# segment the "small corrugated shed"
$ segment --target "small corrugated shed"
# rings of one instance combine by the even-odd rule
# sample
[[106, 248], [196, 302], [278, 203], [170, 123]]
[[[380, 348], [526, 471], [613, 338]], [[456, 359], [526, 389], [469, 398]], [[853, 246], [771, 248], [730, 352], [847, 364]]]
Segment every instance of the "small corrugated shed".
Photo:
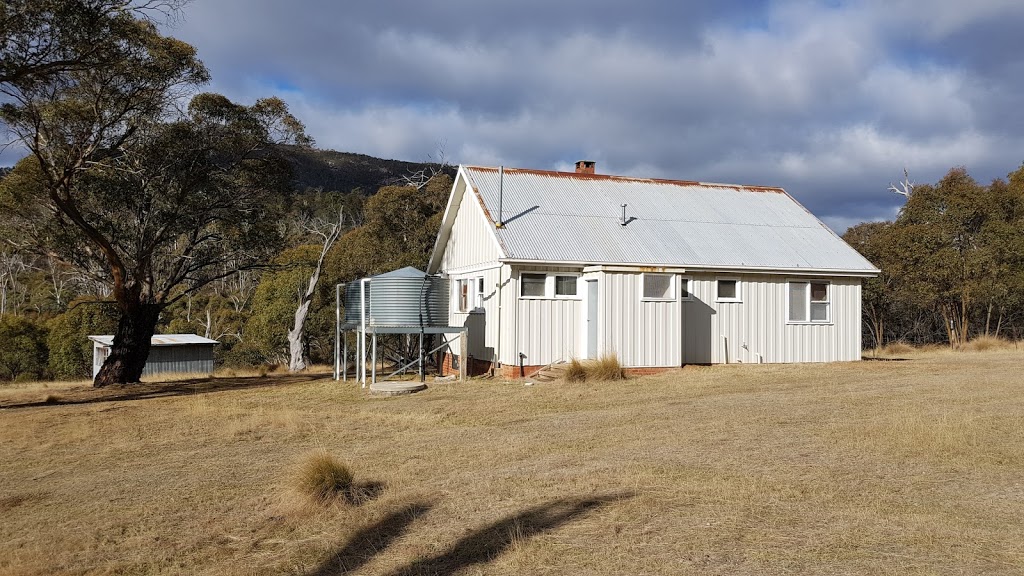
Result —
[[[152, 336], [150, 353], [142, 376], [148, 376], [163, 373], [211, 373], [214, 368], [214, 347], [219, 341], [192, 334], [161, 334]], [[109, 355], [113, 340], [113, 335], [91, 335], [87, 337], [94, 343], [93, 366], [93, 378], [97, 375], [103, 363]]]

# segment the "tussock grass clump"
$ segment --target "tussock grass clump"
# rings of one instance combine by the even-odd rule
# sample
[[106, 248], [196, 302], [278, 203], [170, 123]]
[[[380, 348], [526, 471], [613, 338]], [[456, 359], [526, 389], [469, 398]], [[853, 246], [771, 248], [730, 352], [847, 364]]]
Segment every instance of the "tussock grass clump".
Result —
[[564, 380], [570, 382], [623, 380], [626, 376], [615, 354], [606, 354], [595, 360], [590, 360], [583, 362], [573, 358], [563, 374]]
[[334, 501], [341, 497], [348, 497], [352, 489], [353, 483], [353, 475], [346, 466], [330, 454], [321, 451], [309, 455], [302, 464], [295, 479], [295, 488], [301, 493], [317, 503], [323, 504]]
[[569, 382], [581, 382], [587, 380], [587, 370], [579, 360], [573, 357], [563, 375], [564, 379]]
[[621, 380], [625, 378], [625, 375], [621, 365], [616, 355], [612, 354], [603, 355], [590, 366], [588, 372], [588, 378], [592, 380], [605, 381]]
[[1011, 342], [996, 336], [988, 335], [984, 335], [973, 338], [961, 348], [968, 351], [980, 351], [1005, 349], [1011, 347]]
[[886, 355], [895, 355], [906, 354], [914, 352], [915, 348], [909, 344], [901, 341], [897, 341], [888, 344], [881, 348], [881, 352]]

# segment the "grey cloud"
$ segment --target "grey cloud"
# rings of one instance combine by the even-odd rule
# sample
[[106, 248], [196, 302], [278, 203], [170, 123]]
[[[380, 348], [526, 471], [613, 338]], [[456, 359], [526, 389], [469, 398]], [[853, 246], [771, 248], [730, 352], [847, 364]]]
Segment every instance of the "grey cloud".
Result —
[[188, 4], [185, 23], [170, 32], [196, 45], [214, 74], [213, 88], [245, 101], [276, 91], [290, 102], [322, 146], [412, 160], [423, 159], [443, 139], [453, 161], [551, 168], [565, 167], [582, 155], [598, 161], [602, 172], [783, 185], [814, 212], [836, 226], [863, 219], [891, 217], [900, 201], [884, 189], [907, 166], [918, 181], [934, 181], [954, 165], [965, 164], [981, 182], [1003, 175], [1024, 160], [1022, 94], [1024, 47], [1019, 35], [1024, 13], [1015, 1], [866, 1], [827, 5], [797, 1], [743, 2], [596, 1], [491, 3], [478, 1], [341, 3], [222, 0]]

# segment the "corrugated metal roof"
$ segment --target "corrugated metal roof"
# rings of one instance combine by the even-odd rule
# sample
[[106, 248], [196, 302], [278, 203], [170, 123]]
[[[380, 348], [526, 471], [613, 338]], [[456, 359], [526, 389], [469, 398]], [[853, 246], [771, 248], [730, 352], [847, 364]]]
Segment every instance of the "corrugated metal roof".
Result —
[[[505, 226], [495, 230], [509, 260], [523, 260], [688, 267], [828, 270], [873, 272], [877, 269], [781, 188], [715, 184], [504, 168], [502, 214]], [[493, 219], [498, 217], [499, 193], [499, 172], [498, 168], [463, 166], [463, 173]], [[621, 226], [622, 204], [626, 204], [627, 225]]]
[[[151, 343], [152, 346], [171, 346], [184, 345], [207, 344], [220, 344], [217, 340], [210, 339], [193, 334], [161, 334], [152, 336]], [[91, 335], [87, 337], [93, 341], [105, 346], [112, 346], [114, 335]]]

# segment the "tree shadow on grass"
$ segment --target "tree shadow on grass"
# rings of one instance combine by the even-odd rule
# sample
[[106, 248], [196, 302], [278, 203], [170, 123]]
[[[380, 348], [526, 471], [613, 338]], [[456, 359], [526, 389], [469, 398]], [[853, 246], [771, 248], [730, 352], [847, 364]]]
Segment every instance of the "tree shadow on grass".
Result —
[[415, 503], [404, 507], [379, 521], [359, 531], [349, 539], [347, 543], [306, 576], [331, 576], [347, 574], [361, 567], [386, 548], [396, 539], [405, 534], [410, 524], [430, 510], [431, 505], [423, 503]]
[[425, 574], [444, 576], [453, 574], [470, 566], [488, 563], [503, 553], [516, 542], [521, 542], [543, 532], [549, 531], [610, 503], [633, 498], [633, 493], [621, 493], [612, 495], [582, 499], [559, 499], [526, 510], [518, 514], [509, 516], [471, 533], [454, 543], [445, 551], [435, 556], [415, 561], [391, 573], [390, 576], [412, 576]]
[[149, 382], [100, 388], [83, 387], [59, 390], [55, 390], [47, 395], [43, 400], [23, 401], [26, 396], [37, 398], [45, 392], [39, 390], [27, 391], [9, 399], [0, 399], [0, 409], [8, 409], [100, 403], [161, 398], [235, 390], [292, 385], [329, 378], [330, 374], [285, 374], [265, 376], [209, 377], [167, 382]]

